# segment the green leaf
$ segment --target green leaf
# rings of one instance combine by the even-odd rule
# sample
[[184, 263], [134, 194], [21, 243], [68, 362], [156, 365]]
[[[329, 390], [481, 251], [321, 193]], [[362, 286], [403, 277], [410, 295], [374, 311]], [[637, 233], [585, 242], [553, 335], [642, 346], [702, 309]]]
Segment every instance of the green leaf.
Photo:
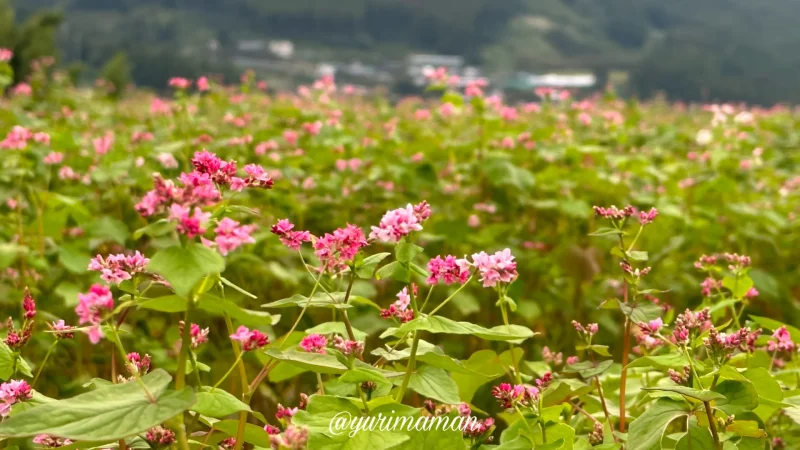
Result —
[[726, 398], [723, 395], [713, 391], [703, 390], [696, 389], [684, 386], [658, 386], [651, 388], [642, 388], [643, 390], [650, 391], [661, 391], [674, 392], [704, 402], [718, 400]]
[[210, 417], [221, 418], [240, 411], [251, 411], [250, 407], [231, 394], [223, 390], [219, 389], [215, 390], [205, 385], [197, 395], [197, 401], [191, 410]]
[[648, 252], [644, 251], [630, 251], [626, 253], [630, 259], [634, 261], [647, 261], [649, 257]]
[[10, 266], [15, 262], [19, 255], [27, 253], [28, 248], [14, 243], [0, 243], [0, 269], [4, 269]]
[[185, 247], [170, 247], [157, 252], [152, 258], [148, 266], [148, 270], [155, 272], [164, 277], [180, 297], [187, 298], [199, 281], [208, 275], [222, 272], [225, 268], [225, 262], [222, 256], [215, 251], [199, 244], [193, 243]]
[[686, 359], [684, 355], [675, 352], [662, 355], [640, 357], [628, 364], [627, 368], [646, 367], [651, 367], [663, 370], [670, 369], [682, 369], [686, 364]]
[[724, 277], [722, 281], [723, 286], [731, 291], [734, 298], [743, 298], [754, 284], [751, 278], [745, 275], [740, 275], [738, 278], [729, 276]]
[[0, 424], [0, 435], [7, 437], [27, 437], [39, 434], [50, 434], [75, 440], [87, 440], [92, 441], [115, 440], [141, 433], [192, 407], [196, 400], [194, 393], [189, 388], [182, 391], [168, 391], [167, 387], [171, 379], [170, 375], [162, 369], [157, 369], [141, 378], [156, 399], [155, 403], [149, 400], [137, 382], [132, 382], [99, 387], [92, 391], [64, 400], [47, 402], [8, 418]]
[[[320, 334], [324, 335], [337, 334], [343, 336], [348, 336], [347, 328], [344, 322], [326, 322], [305, 330], [305, 334]], [[366, 339], [367, 333], [354, 328], [353, 329], [353, 333], [356, 340], [362, 341]]]
[[584, 378], [590, 378], [602, 374], [613, 365], [613, 360], [605, 360], [595, 364], [591, 361], [583, 361], [566, 366], [566, 372], [573, 373], [579, 373]]
[[8, 346], [4, 341], [0, 341], [0, 379], [4, 380], [8, 380], [13, 376], [14, 370], [14, 365], [15, 357], [14, 353]]
[[602, 227], [587, 235], [592, 236], [598, 236], [619, 235], [623, 235], [627, 234], [623, 231], [615, 228], [606, 227]]
[[758, 422], [745, 420], [735, 420], [734, 422], [726, 427], [725, 431], [734, 433], [740, 436], [754, 438], [758, 439], [767, 437], [767, 433], [762, 429], [759, 426]]
[[689, 417], [687, 432], [678, 441], [674, 450], [693, 450], [714, 449], [714, 441], [712, 436], [708, 427], [699, 426], [694, 416]]
[[59, 261], [64, 268], [75, 274], [82, 274], [87, 272], [89, 263], [91, 259], [88, 253], [66, 246], [59, 247]]
[[419, 254], [423, 252], [422, 248], [414, 244], [406, 242], [400, 242], [396, 245], [395, 250], [396, 260], [402, 263], [411, 263], [415, 257]]
[[659, 317], [663, 314], [662, 308], [658, 305], [648, 302], [644, 302], [634, 305], [629, 303], [627, 304], [617, 299], [620, 310], [635, 323], [645, 322], [646, 323]]
[[410, 282], [410, 273], [409, 269], [398, 261], [393, 261], [377, 270], [375, 276], [377, 280], [391, 278], [404, 283]]
[[760, 325], [770, 330], [774, 331], [781, 327], [781, 326], [785, 326], [791, 337], [794, 342], [800, 342], [800, 329], [797, 328], [791, 325], [788, 325], [776, 320], [767, 317], [752, 315], [750, 315], [750, 318], [759, 325]]
[[211, 314], [218, 316], [223, 316], [226, 314], [240, 322], [242, 324], [249, 327], [257, 327], [267, 325], [275, 325], [280, 319], [280, 315], [272, 315], [266, 312], [250, 310], [242, 308], [230, 300], [221, 298], [207, 293], [200, 296], [198, 304], [199, 308]]
[[[267, 448], [271, 448], [269, 435], [263, 428], [253, 424], [247, 423], [245, 426], [244, 437], [244, 441], [258, 447]], [[231, 437], [236, 437], [238, 429], [238, 420], [224, 420], [213, 424], [214, 429], [218, 430]]]
[[[420, 339], [418, 346], [417, 353], [417, 360], [448, 371], [453, 372], [476, 374], [476, 372], [464, 366], [462, 362], [448, 356], [439, 347]], [[377, 348], [370, 353], [383, 358], [387, 361], [396, 361], [410, 358], [410, 348], [390, 351], [383, 348]]]
[[109, 239], [114, 241], [123, 246], [129, 235], [129, 231], [127, 225], [123, 222], [117, 219], [108, 216], [104, 216], [88, 225], [86, 230], [89, 235], [96, 238]]
[[688, 415], [687, 406], [685, 402], [681, 402], [665, 398], [661, 398], [645, 409], [643, 413], [635, 420], [631, 424], [628, 436], [628, 450], [661, 450], [661, 440], [667, 425], [677, 418]]
[[365, 258], [360, 263], [356, 265], [356, 275], [361, 278], [366, 279], [371, 279], [374, 275], [376, 271], [378, 264], [392, 254], [387, 252], [378, 253]]
[[333, 355], [303, 352], [292, 349], [283, 351], [273, 348], [269, 348], [264, 353], [269, 356], [280, 361], [319, 373], [330, 374], [341, 374], [349, 369], [343, 364]]
[[132, 235], [133, 240], [137, 240], [146, 235], [153, 237], [157, 237], [165, 235], [169, 233], [175, 229], [177, 224], [175, 221], [164, 218], [156, 221], [134, 231]]
[[[424, 365], [417, 368], [416, 372], [412, 373], [408, 384], [408, 388], [413, 390], [423, 396], [437, 400], [446, 404], [456, 404], [460, 402], [458, 387], [451, 377], [444, 370], [428, 365]], [[402, 382], [401, 377], [397, 377], [394, 381], [397, 386]]]
[[755, 386], [757, 386], [757, 390], [759, 398], [759, 406], [753, 411], [764, 421], [768, 420], [777, 409], [788, 405], [783, 402], [784, 394], [779, 383], [773, 377], [768, 370], [762, 367], [758, 367], [745, 370], [741, 375], [748, 380]]
[[172, 313], [186, 311], [188, 304], [187, 300], [177, 295], [169, 295], [145, 300], [136, 304], [140, 308], [149, 309], [157, 311]]
[[249, 292], [230, 281], [220, 275], [219, 279], [221, 283], [231, 288], [244, 295], [253, 299], [257, 299], [257, 296]]
[[349, 370], [339, 377], [339, 381], [346, 383], [362, 383], [366, 381], [371, 381], [377, 383], [389, 383], [389, 380], [378, 370], [373, 369], [370, 367], [361, 367]]
[[295, 306], [300, 307], [305, 307], [307, 303], [309, 307], [319, 307], [343, 309], [352, 307], [352, 305], [344, 303], [346, 293], [342, 292], [333, 292], [329, 294], [324, 293], [316, 293], [311, 299], [310, 304], [308, 297], [298, 294], [291, 297], [279, 300], [262, 305], [265, 308], [282, 308]]
[[716, 407], [729, 415], [737, 415], [754, 409], [758, 406], [759, 400], [757, 391], [755, 387], [752, 383], [733, 380], [725, 380], [717, 385], [713, 390], [723, 395], [726, 398], [717, 401]]
[[425, 316], [407, 322], [396, 328], [386, 330], [380, 337], [385, 338], [389, 336], [402, 336], [409, 332], [416, 331], [426, 331], [437, 334], [473, 335], [486, 340], [507, 341], [523, 340], [535, 336], [536, 333], [525, 327], [516, 325], [505, 326], [501, 325], [489, 329], [467, 322], [457, 322], [447, 318], [439, 316]]

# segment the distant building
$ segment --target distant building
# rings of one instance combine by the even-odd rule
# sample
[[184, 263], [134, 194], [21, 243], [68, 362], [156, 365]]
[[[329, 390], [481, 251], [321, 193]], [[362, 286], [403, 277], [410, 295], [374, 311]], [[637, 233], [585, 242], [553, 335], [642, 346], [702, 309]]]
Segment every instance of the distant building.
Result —
[[239, 40], [237, 43], [237, 50], [244, 52], [255, 52], [264, 51], [266, 48], [266, 43], [261, 40]]
[[450, 55], [424, 54], [412, 54], [407, 57], [406, 67], [407, 69], [407, 74], [415, 85], [420, 86], [426, 84], [425, 74], [426, 72], [440, 67], [444, 67], [448, 69], [448, 73], [459, 75], [464, 65], [464, 58], [460, 56]]
[[597, 80], [594, 74], [588, 73], [586, 74], [555, 74], [533, 75], [529, 75], [525, 78], [531, 87], [575, 88], [586, 88], [594, 86]]
[[269, 51], [276, 56], [283, 59], [287, 59], [293, 56], [294, 52], [294, 45], [292, 41], [286, 40], [271, 40], [268, 45]]

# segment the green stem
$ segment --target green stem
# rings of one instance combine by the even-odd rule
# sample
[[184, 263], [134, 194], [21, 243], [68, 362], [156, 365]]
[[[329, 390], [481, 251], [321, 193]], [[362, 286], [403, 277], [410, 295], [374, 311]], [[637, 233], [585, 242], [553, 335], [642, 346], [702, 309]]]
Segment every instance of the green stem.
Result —
[[223, 376], [223, 377], [218, 380], [212, 388], [210, 392], [214, 392], [219, 385], [229, 376], [238, 365], [241, 361], [244, 353], [239, 353], [238, 357]]
[[716, 424], [716, 420], [712, 411], [712, 409], [709, 401], [703, 401], [709, 423], [710, 428], [714, 441], [714, 448], [718, 450], [722, 448], [717, 430]]
[[409, 383], [411, 374], [415, 367], [416, 361], [416, 353], [418, 348], [419, 340], [419, 331], [414, 331], [409, 361], [400, 387], [395, 398], [396, 402], [402, 402], [405, 392]]
[[35, 376], [31, 384], [31, 388], [35, 387], [36, 383], [40, 376], [51, 354], [57, 345], [59, 340], [56, 340], [50, 347], [47, 352], [42, 362], [39, 367]]
[[189, 348], [191, 344], [191, 332], [190, 311], [192, 308], [193, 300], [191, 297], [188, 302], [188, 306], [184, 314], [184, 323], [180, 349], [178, 359], [178, 364], [175, 385], [175, 389], [179, 391], [185, 387], [186, 373], [186, 365]]
[[444, 306], [453, 298], [463, 289], [467, 286], [472, 279], [475, 274], [471, 274], [467, 281], [462, 285], [452, 294], [448, 297], [440, 304], [429, 313], [428, 316], [432, 316], [439, 310]]
[[[131, 370], [132, 373], [137, 382], [145, 393], [148, 399], [151, 403], [155, 403], [156, 399], [148, 389], [137, 370]], [[117, 331], [115, 327], [111, 326], [109, 327], [114, 335], [114, 342], [123, 360], [127, 363], [127, 353], [124, 348], [121, 341]]]
[[[522, 384], [521, 376], [518, 363], [515, 354], [515, 348], [514, 344], [510, 341], [508, 341], [509, 346], [510, 350], [510, 354], [514, 369], [515, 376], [515, 380], [516, 384]], [[509, 327], [509, 323], [508, 316], [505, 305], [505, 301], [501, 301], [500, 306], [504, 324]]]
[[696, 371], [692, 355], [689, 352], [688, 348], [685, 344], [682, 346], [686, 356], [693, 376], [697, 381], [698, 385], [701, 389], [705, 389], [702, 384], [702, 382]]
[[427, 304], [431, 296], [434, 286], [431, 286], [427, 295], [421, 307], [419, 311], [421, 314]]

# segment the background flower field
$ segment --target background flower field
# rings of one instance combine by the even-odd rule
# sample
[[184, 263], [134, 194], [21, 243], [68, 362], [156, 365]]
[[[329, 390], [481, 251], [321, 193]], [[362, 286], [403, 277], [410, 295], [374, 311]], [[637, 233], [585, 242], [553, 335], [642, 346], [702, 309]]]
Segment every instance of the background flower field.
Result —
[[[161, 94], [135, 90], [117, 101], [98, 89], [75, 89], [44, 60], [26, 83], [18, 84], [0, 102], [0, 286], [7, 338], [0, 349], [2, 435], [6, 446], [31, 446], [116, 447], [333, 448], [740, 448], [794, 448], [800, 442], [797, 352], [798, 246], [800, 183], [797, 118], [791, 107], [750, 108], [740, 105], [691, 105], [622, 101], [612, 94], [574, 100], [565, 92], [541, 92], [537, 103], [505, 104], [476, 82], [463, 95], [448, 88], [447, 75], [433, 72], [427, 96], [394, 102], [322, 79], [293, 93], [274, 92], [250, 73], [230, 87], [211, 79], [173, 79]], [[465, 431], [417, 433], [370, 431], [351, 439], [325, 434], [332, 410], [369, 414], [394, 409], [414, 415], [477, 415], [483, 428]]]

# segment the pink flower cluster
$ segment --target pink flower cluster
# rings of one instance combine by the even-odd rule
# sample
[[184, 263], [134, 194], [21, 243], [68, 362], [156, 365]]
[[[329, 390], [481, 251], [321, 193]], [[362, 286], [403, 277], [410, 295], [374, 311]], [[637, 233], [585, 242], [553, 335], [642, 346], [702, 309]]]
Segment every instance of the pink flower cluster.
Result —
[[127, 355], [128, 364], [128, 368], [131, 373], [145, 374], [149, 372], [151, 363], [151, 359], [150, 355], [146, 355], [142, 356], [136, 352], [132, 352]]
[[639, 220], [641, 225], [646, 225], [652, 223], [658, 215], [658, 212], [656, 208], [651, 208], [648, 212], [642, 211], [639, 212]]
[[299, 249], [303, 242], [308, 242], [312, 240], [312, 235], [307, 231], [293, 231], [294, 225], [287, 219], [282, 219], [272, 226], [271, 231], [274, 234], [278, 236], [282, 244], [293, 250], [299, 250]]
[[596, 215], [608, 219], [613, 219], [615, 220], [624, 219], [631, 216], [635, 214], [635, 209], [632, 205], [628, 205], [620, 211], [617, 207], [613, 205], [607, 208], [598, 206], [594, 206], [593, 209]]
[[192, 80], [181, 77], [171, 77], [168, 82], [168, 86], [179, 90], [185, 90], [192, 86]]
[[688, 344], [691, 330], [696, 330], [702, 332], [711, 327], [709, 307], [702, 310], [697, 312], [686, 309], [684, 313], [679, 315], [676, 319], [673, 331], [673, 337], [676, 344]]
[[320, 334], [310, 334], [302, 339], [300, 343], [300, 347], [306, 352], [312, 353], [325, 354], [328, 341], [326, 337]]
[[0, 143], [0, 149], [25, 150], [30, 140], [39, 143], [49, 145], [50, 141], [50, 136], [46, 133], [32, 133], [29, 129], [15, 124]]
[[37, 312], [36, 309], [36, 305], [35, 301], [30, 293], [29, 289], [26, 287], [24, 292], [23, 303], [24, 315], [25, 319], [29, 320], [35, 318]]
[[105, 259], [99, 254], [89, 262], [88, 270], [101, 272], [101, 278], [108, 283], [113, 284], [118, 284], [125, 280], [131, 279], [135, 274], [144, 272], [150, 260], [142, 255], [138, 250], [132, 255], [116, 254], [108, 255]]
[[148, 430], [145, 435], [145, 440], [152, 444], [159, 446], [166, 446], [170, 445], [175, 442], [175, 433], [171, 430], [167, 428], [161, 426], [157, 426]]
[[368, 243], [361, 228], [349, 224], [344, 228], [335, 229], [333, 233], [327, 233], [314, 242], [315, 255], [319, 258], [327, 270], [333, 272], [337, 272], [346, 269], [360, 249], [366, 247]]
[[440, 256], [437, 256], [428, 262], [427, 269], [430, 274], [426, 281], [429, 284], [434, 285], [442, 282], [446, 285], [457, 283], [464, 284], [469, 277], [470, 271], [470, 263], [465, 259], [458, 259], [454, 256], [448, 254], [444, 259]]
[[364, 342], [360, 341], [346, 340], [340, 336], [334, 336], [334, 347], [341, 352], [346, 356], [353, 356], [358, 357], [363, 353], [364, 347]]
[[646, 323], [641, 321], [638, 325], [643, 334], [648, 335], [654, 335], [658, 333], [663, 326], [663, 322], [660, 317]]
[[504, 409], [509, 409], [513, 408], [517, 405], [524, 406], [531, 406], [537, 402], [540, 392], [538, 388], [533, 386], [520, 384], [516, 385], [512, 385], [508, 383], [502, 383], [493, 387], [491, 392], [492, 396], [496, 398]]
[[722, 288], [722, 280], [716, 280], [708, 276], [701, 284], [701, 288], [702, 288], [701, 292], [704, 297], [712, 297], [713, 291], [718, 290]]
[[508, 248], [507, 248], [490, 255], [484, 252], [477, 253], [472, 255], [473, 264], [478, 270], [480, 274], [480, 280], [484, 287], [492, 287], [496, 286], [498, 282], [507, 283], [513, 282], [518, 277], [516, 261]]
[[773, 332], [772, 336], [775, 340], [770, 340], [767, 345], [767, 351], [772, 352], [778, 351], [792, 353], [797, 350], [797, 346], [793, 341], [790, 334], [785, 326], [781, 326]]
[[178, 221], [177, 231], [185, 235], [189, 238], [204, 234], [206, 231], [205, 224], [211, 219], [211, 213], [205, 212], [199, 207], [192, 208], [178, 204], [172, 204], [170, 208], [169, 219]]
[[742, 328], [730, 334], [720, 333], [715, 327], [711, 326], [708, 337], [703, 340], [704, 344], [712, 353], [728, 355], [737, 349], [743, 352], [748, 352], [752, 353], [755, 349], [755, 344], [757, 339], [761, 333], [761, 328], [754, 331], [747, 327]]
[[0, 385], [0, 414], [3, 418], [7, 417], [12, 406], [17, 403], [30, 399], [32, 396], [31, 386], [24, 380], [10, 380], [1, 384]]
[[230, 252], [247, 243], [253, 243], [256, 241], [250, 236], [257, 226], [253, 225], [241, 225], [236, 221], [226, 217], [218, 222], [218, 224], [215, 230], [216, 235], [214, 242], [222, 255], [226, 255]]
[[11, 60], [12, 59], [14, 55], [13, 51], [7, 48], [0, 48], [0, 62], [7, 62]]
[[74, 310], [78, 316], [80, 324], [88, 324], [91, 326], [85, 331], [88, 335], [90, 340], [93, 344], [97, 344], [104, 336], [100, 325], [103, 319], [103, 314], [111, 311], [114, 307], [114, 302], [113, 297], [108, 287], [97, 284], [93, 284], [87, 294], [78, 294], [79, 303]]
[[68, 439], [62, 439], [55, 436], [44, 434], [39, 434], [34, 437], [32, 441], [34, 443], [42, 446], [45, 448], [56, 448], [72, 444], [72, 440]]
[[309, 435], [309, 430], [307, 427], [290, 424], [282, 434], [274, 434], [270, 435], [270, 443], [272, 448], [301, 449], [307, 448], [307, 446]]
[[180, 180], [184, 187], [177, 187], [172, 180], [164, 180], [159, 173], [154, 174], [154, 189], [149, 191], [135, 207], [138, 213], [144, 217], [167, 212], [173, 203], [186, 208], [193, 206], [208, 206], [220, 200], [221, 196], [210, 176], [193, 172], [189, 174], [181, 174]]
[[[397, 299], [389, 308], [381, 310], [380, 314], [382, 318], [387, 319], [393, 317], [397, 318], [402, 323], [408, 322], [414, 318], [414, 311], [409, 308], [411, 299], [408, 291], [408, 287], [404, 287], [397, 295]], [[413, 291], [416, 296], [417, 293], [417, 289], [416, 285], [413, 285]]]
[[105, 155], [113, 146], [115, 140], [115, 136], [112, 132], [108, 132], [102, 136], [98, 137], [93, 140], [93, 144], [95, 151], [96, 155]]
[[636, 278], [640, 278], [646, 275], [651, 271], [650, 266], [642, 269], [636, 268], [635, 269], [626, 261], [621, 261], [620, 266], [623, 270], [625, 272], [631, 275]]
[[597, 323], [590, 323], [585, 326], [578, 322], [574, 320], [571, 323], [578, 333], [587, 336], [593, 336], [599, 331], [599, 327]]
[[230, 336], [231, 339], [241, 343], [243, 351], [251, 351], [266, 346], [269, 342], [269, 338], [258, 330], [251, 330], [244, 326], [240, 326], [235, 333]]
[[[190, 329], [191, 347], [195, 349], [208, 341], [209, 328], [201, 328], [198, 324], [192, 323]], [[179, 329], [181, 335], [183, 333], [184, 321], [179, 321]]]
[[48, 322], [48, 326], [55, 335], [57, 339], [71, 339], [74, 337], [74, 333], [70, 332], [75, 328], [64, 323], [66, 322], [62, 319], [55, 322], [49, 323]]
[[409, 204], [404, 208], [400, 208], [386, 212], [382, 218], [378, 226], [373, 226], [369, 238], [383, 242], [395, 243], [412, 232], [422, 230], [422, 224], [431, 214], [431, 210], [427, 202], [424, 201], [414, 206]]

